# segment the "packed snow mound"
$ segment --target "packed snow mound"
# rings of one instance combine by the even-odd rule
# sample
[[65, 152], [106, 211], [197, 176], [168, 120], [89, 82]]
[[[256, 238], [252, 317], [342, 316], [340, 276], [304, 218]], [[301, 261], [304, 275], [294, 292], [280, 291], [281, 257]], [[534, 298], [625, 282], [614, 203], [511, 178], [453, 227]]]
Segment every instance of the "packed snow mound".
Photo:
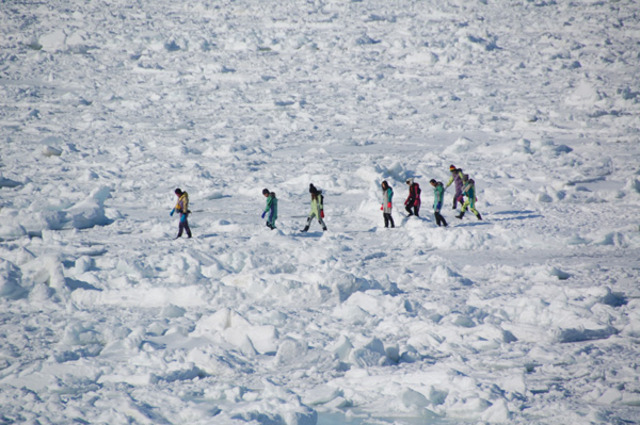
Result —
[[456, 140], [453, 144], [444, 149], [443, 154], [448, 155], [460, 155], [476, 149], [479, 146], [470, 139], [465, 137], [461, 137]]
[[0, 258], [0, 297], [6, 299], [17, 299], [24, 296], [28, 293], [21, 285], [22, 277], [20, 268], [10, 262]]
[[104, 203], [111, 195], [111, 188], [105, 187], [94, 189], [88, 197], [62, 209], [57, 205], [49, 205], [39, 202], [34, 202], [23, 212], [8, 207], [1, 213], [9, 217], [0, 228], [0, 234], [4, 235], [4, 239], [13, 239], [26, 233], [39, 235], [46, 230], [79, 229], [86, 229], [98, 226], [105, 226], [112, 223], [113, 219], [107, 217]]

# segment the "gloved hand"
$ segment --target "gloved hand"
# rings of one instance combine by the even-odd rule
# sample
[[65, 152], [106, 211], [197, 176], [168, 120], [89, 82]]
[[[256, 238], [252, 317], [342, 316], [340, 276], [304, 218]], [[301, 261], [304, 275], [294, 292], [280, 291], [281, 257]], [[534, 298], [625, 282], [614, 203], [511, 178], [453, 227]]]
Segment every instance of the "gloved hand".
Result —
[[392, 204], [390, 201], [387, 205], [388, 208], [392, 208]]
[[261, 215], [262, 218], [265, 218], [266, 212], [265, 210]]
[[187, 218], [187, 216], [188, 215], [185, 214], [181, 215], [180, 220], [180, 222], [186, 222]]
[[170, 216], [174, 216], [173, 215], [175, 212], [175, 208], [171, 210], [170, 215]]
[[382, 205], [381, 204], [380, 210], [384, 210], [384, 206]]
[[323, 209], [322, 211], [321, 209], [320, 214], [321, 218], [324, 218], [325, 217]]

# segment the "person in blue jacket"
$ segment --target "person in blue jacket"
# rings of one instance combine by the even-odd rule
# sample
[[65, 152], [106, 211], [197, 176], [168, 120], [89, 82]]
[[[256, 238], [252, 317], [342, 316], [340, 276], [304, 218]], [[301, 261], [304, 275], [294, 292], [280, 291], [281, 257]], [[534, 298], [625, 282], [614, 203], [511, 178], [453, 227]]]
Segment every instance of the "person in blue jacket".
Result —
[[277, 216], [277, 200], [276, 196], [274, 192], [270, 192], [266, 187], [262, 192], [267, 199], [265, 209], [262, 214], [262, 218], [266, 218], [264, 217], [267, 216], [266, 226], [273, 230], [276, 228], [275, 223]]
[[382, 204], [381, 209], [383, 212], [383, 216], [385, 225], [385, 229], [389, 227], [394, 228], [395, 226], [394, 221], [392, 215], [392, 205], [393, 191], [391, 187], [386, 180], [381, 183], [382, 191]]

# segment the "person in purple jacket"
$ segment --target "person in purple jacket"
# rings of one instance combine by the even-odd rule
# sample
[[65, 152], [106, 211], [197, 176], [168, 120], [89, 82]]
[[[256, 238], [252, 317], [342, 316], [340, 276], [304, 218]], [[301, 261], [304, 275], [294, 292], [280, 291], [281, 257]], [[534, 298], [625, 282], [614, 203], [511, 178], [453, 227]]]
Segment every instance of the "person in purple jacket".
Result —
[[457, 204], [459, 201], [462, 206], [463, 198], [463, 194], [462, 190], [464, 185], [462, 180], [463, 174], [462, 169], [458, 168], [452, 164], [449, 168], [451, 173], [451, 177], [445, 187], [446, 190], [451, 184], [455, 182], [455, 193], [453, 199], [453, 209], [457, 209]]

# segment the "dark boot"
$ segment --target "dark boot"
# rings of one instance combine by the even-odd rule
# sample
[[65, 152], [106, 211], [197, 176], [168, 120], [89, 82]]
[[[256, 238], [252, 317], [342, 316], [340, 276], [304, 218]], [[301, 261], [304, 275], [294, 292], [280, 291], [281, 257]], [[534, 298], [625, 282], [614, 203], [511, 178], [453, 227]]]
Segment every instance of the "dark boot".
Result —
[[301, 231], [302, 232], [307, 232], [309, 230], [309, 226], [305, 226]]
[[464, 212], [460, 212], [460, 214], [455, 216], [457, 217], [455, 218], [462, 219], [465, 213]]
[[442, 215], [438, 212], [435, 212], [434, 214], [436, 221], [436, 223], [438, 226], [442, 226], [446, 227], [448, 226], [446, 221]]
[[478, 220], [482, 220], [481, 214], [479, 212], [476, 216]]

